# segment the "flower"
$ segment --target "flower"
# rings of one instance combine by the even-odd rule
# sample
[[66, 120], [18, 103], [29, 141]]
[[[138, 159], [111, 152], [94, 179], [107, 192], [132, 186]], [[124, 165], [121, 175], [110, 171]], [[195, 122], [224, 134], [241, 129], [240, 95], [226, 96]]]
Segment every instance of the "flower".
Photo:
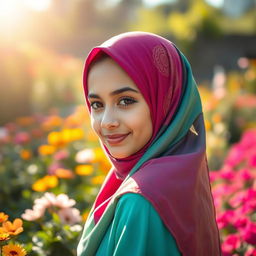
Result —
[[75, 157], [76, 162], [81, 163], [92, 163], [95, 159], [95, 154], [93, 150], [91, 149], [86, 149], [82, 150], [78, 152], [77, 153]]
[[10, 237], [9, 233], [2, 233], [0, 230], [0, 241], [5, 241], [9, 239], [10, 239]]
[[56, 196], [56, 200], [54, 204], [56, 206], [62, 208], [67, 208], [71, 207], [76, 204], [75, 200], [71, 199], [69, 199], [69, 197], [65, 194], [60, 194]]
[[225, 253], [232, 253], [233, 251], [234, 250], [240, 247], [241, 243], [241, 239], [239, 235], [237, 234], [229, 234], [226, 238], [224, 242], [223, 241], [221, 248], [222, 246], [222, 251]]
[[256, 223], [255, 223], [248, 221], [246, 226], [243, 232], [244, 232], [243, 237], [246, 242], [253, 245], [256, 245]]
[[55, 170], [55, 175], [59, 178], [67, 179], [71, 179], [74, 178], [74, 173], [70, 170], [62, 168], [59, 168]]
[[0, 212], [0, 223], [3, 222], [5, 222], [7, 220], [9, 216], [2, 212]]
[[54, 146], [50, 145], [41, 145], [38, 149], [39, 154], [43, 156], [48, 155], [52, 155], [56, 150], [56, 148]]
[[21, 245], [17, 244], [10, 244], [3, 246], [2, 250], [3, 256], [23, 256], [27, 255], [27, 252], [26, 251]]
[[11, 235], [17, 235], [21, 233], [22, 231], [23, 233], [23, 226], [22, 228], [23, 223], [21, 219], [20, 218], [16, 218], [13, 222], [13, 224], [11, 221], [7, 221], [2, 224], [3, 230], [5, 232], [10, 234]]
[[21, 158], [25, 160], [29, 160], [30, 159], [32, 155], [30, 150], [27, 150], [23, 149], [22, 151], [21, 149], [20, 156]]
[[74, 208], [63, 208], [58, 211], [58, 215], [59, 215], [62, 222], [62, 223], [72, 225], [81, 221], [82, 220], [79, 209]]
[[76, 166], [75, 170], [76, 174], [83, 176], [91, 175], [93, 172], [93, 167], [90, 165], [79, 165], [77, 166]]
[[44, 215], [45, 209], [44, 207], [40, 207], [37, 205], [36, 204], [33, 208], [33, 210], [29, 209], [24, 210], [26, 211], [21, 216], [24, 220], [31, 221], [32, 221], [36, 220], [40, 218]]
[[47, 175], [41, 179], [38, 180], [32, 185], [32, 189], [36, 191], [41, 192], [48, 190], [48, 189], [56, 187], [58, 184], [58, 178], [56, 176], [52, 175]]
[[65, 150], [61, 150], [61, 151], [56, 152], [53, 157], [55, 160], [59, 161], [65, 159], [69, 156], [69, 152]]
[[100, 175], [96, 176], [91, 179], [91, 183], [95, 185], [101, 185], [103, 182], [105, 178], [105, 176], [103, 175]]
[[26, 132], [19, 132], [15, 135], [14, 139], [14, 143], [17, 144], [24, 144], [29, 142], [30, 141], [30, 137], [28, 133]]
[[54, 132], [49, 133], [47, 138], [49, 145], [50, 145], [57, 147], [61, 147], [65, 145], [66, 144], [62, 137], [62, 136], [61, 132], [54, 131]]
[[60, 209], [67, 209], [75, 205], [76, 204], [75, 200], [71, 199], [65, 194], [60, 194], [56, 196], [56, 195], [52, 193], [46, 192], [43, 197], [36, 199], [35, 198], [33, 209], [26, 209], [24, 214], [23, 212], [22, 217], [22, 218], [28, 221], [33, 221], [38, 219], [42, 217], [43, 216], [46, 209], [52, 207], [57, 207]]

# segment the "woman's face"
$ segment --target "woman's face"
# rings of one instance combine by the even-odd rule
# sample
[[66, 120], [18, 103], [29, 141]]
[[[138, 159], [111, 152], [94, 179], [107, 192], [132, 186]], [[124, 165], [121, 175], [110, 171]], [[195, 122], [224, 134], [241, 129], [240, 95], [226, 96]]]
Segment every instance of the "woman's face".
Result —
[[91, 123], [94, 130], [99, 137], [101, 141], [108, 149], [111, 155], [115, 158], [125, 158], [139, 151], [150, 139], [153, 131], [150, 110], [144, 98], [133, 81], [119, 65], [110, 58], [107, 58], [96, 63], [91, 69], [88, 76], [88, 97], [91, 107]]

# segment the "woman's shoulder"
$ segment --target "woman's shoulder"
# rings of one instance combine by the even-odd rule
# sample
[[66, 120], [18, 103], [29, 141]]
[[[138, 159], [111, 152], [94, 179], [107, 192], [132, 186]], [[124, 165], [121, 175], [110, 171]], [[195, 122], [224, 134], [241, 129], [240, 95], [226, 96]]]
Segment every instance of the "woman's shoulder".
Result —
[[121, 209], [126, 208], [131, 211], [132, 210], [139, 213], [147, 211], [154, 210], [154, 209], [151, 203], [142, 195], [138, 193], [129, 192], [122, 195], [121, 196], [118, 201], [117, 206], [117, 210]]

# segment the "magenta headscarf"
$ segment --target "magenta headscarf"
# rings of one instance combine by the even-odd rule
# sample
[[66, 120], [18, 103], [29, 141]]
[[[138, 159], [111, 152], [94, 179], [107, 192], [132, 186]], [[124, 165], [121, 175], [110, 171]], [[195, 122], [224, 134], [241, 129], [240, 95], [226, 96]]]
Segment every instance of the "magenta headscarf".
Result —
[[[88, 109], [91, 110], [87, 97], [88, 93], [87, 80], [89, 66], [104, 53], [108, 55], [120, 65], [133, 80], [143, 95], [150, 109], [153, 126], [153, 135], [149, 142], [138, 152], [133, 155], [123, 159], [115, 159], [104, 146], [113, 167], [109, 172], [93, 205], [92, 214], [95, 223], [99, 228], [101, 234], [93, 234], [91, 224], [87, 225], [80, 243], [81, 251], [93, 252], [96, 247], [95, 241], [100, 242], [105, 231], [103, 223], [111, 222], [112, 211], [116, 201], [120, 196], [126, 193], [138, 193], [145, 197], [152, 204], [175, 239], [182, 254], [189, 256], [221, 256], [219, 235], [215, 218], [215, 213], [209, 180], [208, 168], [205, 151], [205, 130], [200, 98], [196, 84], [193, 78], [190, 66], [184, 55], [168, 40], [154, 34], [143, 32], [127, 32], [114, 37], [99, 46], [92, 49], [86, 60], [84, 71], [84, 88]], [[90, 243], [94, 243], [94, 249], [90, 249]]]
[[[115, 168], [116, 174], [123, 180], [134, 165], [138, 161], [155, 138], [158, 132], [163, 125], [169, 123], [178, 105], [180, 99], [182, 88], [182, 66], [179, 55], [174, 45], [170, 44], [170, 41], [156, 35], [153, 37], [148, 33], [138, 32], [136, 33], [128, 33], [114, 37], [104, 43], [99, 47], [93, 49], [87, 58], [84, 71], [84, 89], [88, 108], [90, 111], [90, 105], [87, 97], [88, 93], [87, 80], [87, 71], [92, 61], [97, 60], [103, 52], [110, 56], [113, 59], [128, 73], [138, 87], [145, 99], [150, 109], [153, 126], [153, 134], [151, 139], [140, 151], [133, 155], [122, 159], [115, 159], [104, 145], [104, 148]], [[135, 39], [139, 35], [141, 40]], [[134, 45], [134, 38], [137, 42]]]

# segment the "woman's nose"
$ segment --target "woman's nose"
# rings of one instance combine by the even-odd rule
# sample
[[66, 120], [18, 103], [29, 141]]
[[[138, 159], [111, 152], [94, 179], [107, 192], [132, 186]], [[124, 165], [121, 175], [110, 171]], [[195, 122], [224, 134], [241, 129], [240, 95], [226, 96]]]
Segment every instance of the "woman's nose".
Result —
[[103, 114], [102, 116], [101, 123], [101, 127], [104, 128], [108, 129], [115, 128], [119, 126], [119, 122], [118, 119], [115, 114], [114, 111], [106, 109]]

